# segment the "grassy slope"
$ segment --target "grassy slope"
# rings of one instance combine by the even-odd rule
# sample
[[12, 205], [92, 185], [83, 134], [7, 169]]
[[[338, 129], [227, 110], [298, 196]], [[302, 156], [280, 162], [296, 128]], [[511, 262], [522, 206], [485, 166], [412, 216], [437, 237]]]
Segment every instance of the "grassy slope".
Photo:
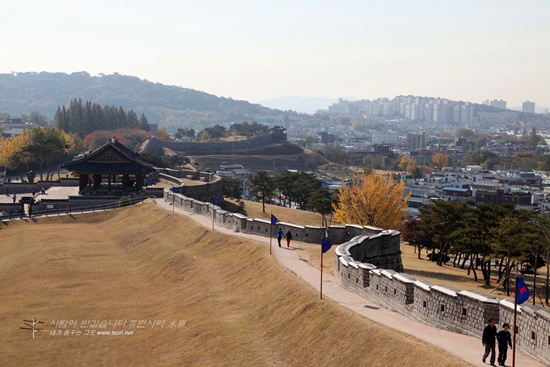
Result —
[[[95, 213], [82, 216], [38, 219], [38, 223], [20, 222], [0, 226], [0, 292], [2, 299], [0, 306], [0, 366], [17, 366], [34, 364], [64, 366], [90, 365], [137, 366], [313, 366], [390, 366], [465, 366], [453, 357], [427, 344], [364, 319], [328, 301], [319, 301], [317, 293], [271, 258], [262, 246], [237, 237], [228, 237], [201, 227], [189, 219], [168, 213], [149, 203], [108, 213]], [[47, 332], [33, 340], [27, 331], [19, 330], [23, 320], [34, 316], [48, 324], [53, 320], [121, 319], [126, 320], [187, 320], [187, 326], [181, 329], [159, 328], [138, 329], [130, 336], [52, 336]]]

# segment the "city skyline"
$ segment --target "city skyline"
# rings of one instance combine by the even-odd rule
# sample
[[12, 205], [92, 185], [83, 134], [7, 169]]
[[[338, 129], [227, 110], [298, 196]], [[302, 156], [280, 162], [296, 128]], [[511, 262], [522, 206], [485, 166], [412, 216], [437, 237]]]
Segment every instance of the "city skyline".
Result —
[[200, 90], [216, 95], [255, 102], [266, 99], [291, 96], [338, 98], [344, 96], [366, 99], [404, 95], [428, 96], [478, 103], [488, 100], [506, 100], [509, 107], [521, 107], [524, 101], [532, 101], [538, 106], [550, 106], [550, 51], [546, 45], [550, 43], [550, 3], [543, 0], [532, 0], [516, 3], [490, 0], [482, 2], [467, 1], [393, 1], [389, 4], [370, 1], [281, 1], [274, 4], [259, 4], [250, 0], [193, 2], [159, 1], [153, 3], [138, 1], [78, 1], [56, 0], [49, 2], [0, 0], [0, 37], [5, 57], [0, 64], [1, 73], [36, 71], [65, 72], [86, 71], [93, 75], [116, 72], [156, 82]]

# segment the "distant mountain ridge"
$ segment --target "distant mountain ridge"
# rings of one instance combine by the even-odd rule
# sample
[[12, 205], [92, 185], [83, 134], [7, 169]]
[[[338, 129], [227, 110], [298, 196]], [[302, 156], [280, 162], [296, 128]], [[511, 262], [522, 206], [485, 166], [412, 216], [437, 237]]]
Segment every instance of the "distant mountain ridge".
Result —
[[15, 116], [37, 110], [52, 120], [58, 106], [67, 105], [74, 98], [91, 101], [103, 105], [121, 106], [126, 110], [134, 110], [138, 115], [144, 113], [150, 123], [200, 127], [205, 125], [244, 119], [253, 120], [255, 115], [268, 115], [279, 114], [283, 112], [247, 102], [217, 96], [187, 88], [154, 83], [131, 76], [117, 74], [92, 76], [86, 72], [69, 73], [25, 72], [23, 73], [0, 74], [0, 110]]

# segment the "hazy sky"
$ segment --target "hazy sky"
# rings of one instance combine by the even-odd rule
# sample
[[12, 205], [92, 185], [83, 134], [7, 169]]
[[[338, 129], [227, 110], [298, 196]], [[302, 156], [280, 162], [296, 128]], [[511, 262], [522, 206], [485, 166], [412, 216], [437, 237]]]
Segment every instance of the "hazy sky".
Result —
[[282, 96], [352, 96], [359, 98], [393, 97], [402, 94], [422, 95], [478, 102], [487, 99], [506, 99], [510, 108], [528, 100], [550, 107], [550, 0], [434, 0], [340, 1], [308, 0], [156, 1], [0, 0], [0, 72], [47, 71], [68, 72], [87, 71], [93, 75], [117, 72], [157, 82], [196, 89], [217, 95], [253, 101]]

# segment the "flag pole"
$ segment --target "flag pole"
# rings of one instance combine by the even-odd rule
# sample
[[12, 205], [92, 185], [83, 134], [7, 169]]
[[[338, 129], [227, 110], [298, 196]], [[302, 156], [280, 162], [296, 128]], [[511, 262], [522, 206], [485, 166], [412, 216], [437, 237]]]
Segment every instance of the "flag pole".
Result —
[[173, 214], [175, 211], [175, 196], [174, 185], [172, 188], [172, 200]]
[[517, 322], [517, 317], [518, 285], [518, 273], [517, 264], [516, 267], [516, 281], [515, 288], [514, 307], [513, 336], [513, 342], [512, 363], [512, 367], [515, 367], [516, 346]]
[[215, 215], [215, 205], [214, 203], [212, 207], [213, 211], [212, 209], [213, 214], [212, 219], [212, 228], [214, 231]]
[[321, 244], [321, 261], [320, 278], [320, 299], [323, 299], [323, 293], [322, 289], [323, 283], [323, 253], [324, 255], [323, 248], [323, 244]]
[[271, 210], [270, 215], [270, 242], [269, 242], [270, 256], [272, 253], [272, 239], [273, 219], [272, 221], [273, 215]]
[[322, 218], [323, 223], [324, 221], [325, 233], [323, 240], [322, 238], [321, 245], [321, 259], [320, 278], [320, 299], [323, 299], [322, 287], [323, 283], [323, 260], [324, 250], [323, 246], [324, 239], [328, 239], [328, 230], [327, 223], [325, 219], [323, 213]]

